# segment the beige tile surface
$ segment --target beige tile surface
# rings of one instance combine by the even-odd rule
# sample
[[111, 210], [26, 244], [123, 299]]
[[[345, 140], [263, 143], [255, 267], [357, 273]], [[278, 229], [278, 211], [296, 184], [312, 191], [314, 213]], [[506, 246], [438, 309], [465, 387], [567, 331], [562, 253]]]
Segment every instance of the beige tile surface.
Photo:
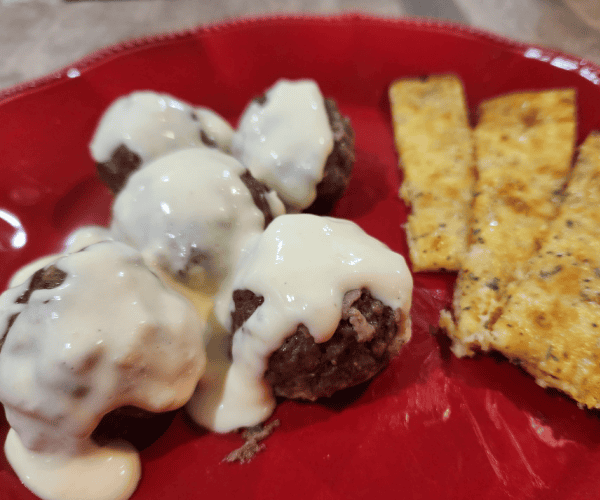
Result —
[[[526, 0], [254, 0], [108, 0], [104, 1], [24, 0], [0, 0], [0, 88], [37, 77], [63, 67], [97, 49], [120, 41], [156, 33], [180, 30], [211, 22], [242, 16], [251, 16], [279, 12], [294, 12], [331, 13], [346, 11], [359, 11], [386, 16], [422, 16], [453, 20], [499, 33], [517, 39], [555, 47], [600, 63], [600, 32], [591, 26], [600, 26], [595, 16], [600, 15], [600, 9], [594, 7], [598, 0]], [[574, 12], [583, 13], [581, 20]]]

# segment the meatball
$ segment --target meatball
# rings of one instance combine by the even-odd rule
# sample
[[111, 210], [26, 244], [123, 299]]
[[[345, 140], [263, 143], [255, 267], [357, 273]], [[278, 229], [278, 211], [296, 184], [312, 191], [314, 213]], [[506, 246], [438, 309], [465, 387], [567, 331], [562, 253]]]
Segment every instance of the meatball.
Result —
[[[230, 365], [219, 384], [200, 384], [186, 408], [195, 421], [220, 432], [255, 425], [265, 420], [275, 408], [275, 395], [314, 400], [369, 379], [386, 366], [411, 335], [409, 312], [412, 292], [412, 279], [404, 258], [367, 234], [350, 221], [306, 214], [287, 214], [276, 218], [245, 252], [233, 276], [230, 295], [217, 297], [214, 310], [230, 312], [226, 322], [229, 345], [219, 340], [218, 351], [230, 350]], [[220, 366], [227, 360], [219, 357]]]
[[233, 130], [223, 118], [207, 108], [196, 108], [167, 94], [161, 94], [149, 91], [139, 91], [122, 97], [113, 102], [102, 116], [91, 142], [90, 148], [100, 178], [114, 193], [118, 193], [124, 186], [132, 173], [139, 169], [142, 165], [167, 153], [183, 148], [204, 146], [229, 152]]
[[355, 158], [354, 147], [354, 132], [348, 118], [341, 115], [334, 101], [323, 97], [316, 83], [310, 80], [291, 81], [280, 80], [262, 96], [254, 100], [244, 112], [232, 141], [232, 152], [250, 171], [256, 178], [275, 190], [285, 204], [288, 212], [304, 211], [321, 214], [329, 212], [343, 194], [349, 182]]
[[97, 162], [96, 166], [99, 178], [107, 185], [112, 192], [116, 194], [122, 190], [131, 174], [140, 168], [142, 164], [142, 158], [137, 154], [131, 150], [124, 144], [119, 144], [113, 152], [108, 160], [104, 162]]
[[[49, 290], [57, 287], [61, 285], [66, 277], [66, 273], [51, 264], [50, 266], [37, 270], [31, 277], [28, 285], [21, 295], [14, 300], [14, 305], [19, 304], [23, 305], [27, 304], [32, 293], [36, 290]], [[4, 330], [0, 337], [0, 351], [1, 351], [9, 331], [21, 311], [10, 314], [7, 318]]]
[[190, 148], [168, 154], [150, 163], [131, 176], [125, 188], [117, 196], [112, 209], [113, 217], [111, 229], [115, 239], [125, 242], [140, 250], [151, 264], [159, 267], [174, 277], [214, 294], [232, 273], [240, 254], [253, 236], [260, 234], [274, 217], [283, 213], [284, 209], [276, 194], [254, 179], [236, 159], [219, 151], [205, 148]]
[[342, 116], [334, 100], [326, 98], [325, 105], [334, 140], [333, 150], [329, 155], [325, 164], [322, 178], [316, 186], [316, 197], [312, 204], [302, 211], [319, 215], [324, 215], [332, 211], [335, 204], [343, 195], [349, 184], [355, 160], [355, 134], [349, 118]]
[[[405, 340], [405, 318], [402, 314], [374, 298], [367, 288], [346, 292], [342, 305], [342, 317], [332, 337], [323, 343], [316, 343], [305, 324], [299, 325], [270, 356], [264, 378], [272, 387], [275, 395], [287, 398], [314, 400], [323, 397], [328, 397], [339, 390], [354, 386], [370, 379], [387, 366], [391, 358], [397, 354]], [[248, 290], [236, 290], [233, 294], [235, 309], [232, 315], [232, 332], [236, 332], [265, 300]]]
[[[120, 430], [105, 425], [112, 415], [136, 416], [135, 425], [154, 433], [156, 420], [149, 418], [152, 414], [170, 412], [180, 407], [189, 399], [205, 366], [203, 339], [204, 323], [188, 301], [168, 288], [144, 265], [142, 257], [137, 251], [119, 242], [105, 241], [88, 246], [81, 251], [63, 256], [37, 271], [20, 285], [9, 289], [0, 296], [0, 330], [2, 334], [0, 353], [0, 395], [11, 430], [7, 439], [6, 455], [17, 474], [33, 491], [46, 497], [57, 497], [50, 490], [75, 471], [95, 473], [104, 464], [107, 451], [114, 456], [114, 463], [123, 461], [129, 467], [121, 473], [107, 464], [105, 472], [121, 488], [135, 487], [139, 461], [136, 451], [110, 445], [99, 446], [92, 440], [94, 431], [125, 437]], [[76, 466], [70, 468], [61, 461], [66, 458]], [[39, 460], [21, 460], [24, 454]]]

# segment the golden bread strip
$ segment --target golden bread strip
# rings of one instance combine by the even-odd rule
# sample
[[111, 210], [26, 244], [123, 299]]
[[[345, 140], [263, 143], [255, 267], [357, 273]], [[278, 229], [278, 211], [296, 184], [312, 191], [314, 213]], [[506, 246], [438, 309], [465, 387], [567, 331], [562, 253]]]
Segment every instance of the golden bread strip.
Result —
[[484, 102], [480, 107], [480, 119], [475, 131], [478, 177], [473, 209], [472, 241], [458, 278], [454, 296], [454, 325], [448, 312], [443, 313], [440, 324], [447, 329], [453, 341], [453, 351], [459, 356], [474, 354], [474, 350], [489, 348], [489, 331], [500, 314], [506, 298], [505, 287], [514, 277], [519, 265], [523, 265], [540, 247], [547, 234], [550, 222], [556, 217], [561, 191], [571, 166], [576, 130], [575, 91], [563, 90], [511, 94]]
[[405, 178], [399, 195], [413, 208], [405, 227], [414, 271], [439, 270], [459, 270], [466, 248], [468, 220], [474, 182], [474, 154], [472, 133], [468, 121], [467, 108], [461, 82], [457, 77], [450, 75], [439, 75], [421, 79], [405, 79], [394, 82], [389, 90], [396, 144]]
[[558, 388], [571, 396], [581, 404], [591, 408], [600, 408], [600, 133], [592, 133], [580, 148], [580, 154], [559, 215], [553, 223], [547, 240], [540, 250], [528, 263], [525, 276], [521, 281], [511, 283], [506, 289], [510, 297], [500, 317], [489, 334], [489, 347], [500, 351], [519, 364], [536, 378], [540, 385]]

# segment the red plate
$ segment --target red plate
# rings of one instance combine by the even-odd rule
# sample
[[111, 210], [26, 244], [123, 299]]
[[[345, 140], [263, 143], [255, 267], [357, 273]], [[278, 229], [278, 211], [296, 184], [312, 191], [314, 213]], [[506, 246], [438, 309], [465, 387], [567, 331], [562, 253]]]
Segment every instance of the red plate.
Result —
[[[401, 228], [407, 211], [396, 195], [400, 184], [387, 95], [389, 82], [403, 76], [453, 72], [462, 77], [472, 111], [484, 99], [510, 91], [575, 86], [579, 99], [579, 142], [600, 123], [600, 68], [577, 58], [517, 43], [457, 25], [350, 15], [337, 17], [280, 17], [230, 22], [179, 34], [137, 41], [107, 49], [43, 79], [0, 92], [0, 287], [4, 286], [13, 271], [35, 257], [57, 250], [68, 233], [82, 223], [107, 223], [111, 196], [96, 178], [87, 145], [100, 114], [114, 98], [137, 89], [161, 90], [199, 105], [208, 105], [235, 123], [246, 102], [281, 77], [314, 78], [352, 120], [358, 137], [355, 177], [334, 215], [353, 219], [374, 236], [406, 255], [405, 236]], [[430, 335], [430, 327], [437, 324], [440, 309], [449, 304], [455, 275], [415, 273], [413, 338], [392, 365], [373, 382], [321, 404], [282, 403], [275, 413], [283, 424], [267, 441], [266, 450], [248, 464], [224, 464], [222, 458], [241, 443], [238, 435], [215, 435], [192, 428], [180, 415], [158, 441], [143, 452], [144, 474], [134, 499], [222, 498], [358, 499], [369, 498], [590, 498], [600, 491], [600, 421], [597, 413], [580, 410], [570, 399], [538, 387], [532, 379], [507, 362], [498, 358], [456, 359], [443, 340]], [[0, 496], [4, 499], [34, 499], [0, 458]], [[4, 439], [8, 424], [2, 419], [0, 439]]]

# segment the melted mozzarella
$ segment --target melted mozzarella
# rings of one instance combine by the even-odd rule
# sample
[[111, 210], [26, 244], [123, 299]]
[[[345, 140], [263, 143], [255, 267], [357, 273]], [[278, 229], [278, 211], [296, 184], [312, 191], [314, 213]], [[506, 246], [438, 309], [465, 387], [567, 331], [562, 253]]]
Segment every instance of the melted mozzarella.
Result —
[[[374, 297], [394, 309], [400, 309], [407, 318], [410, 310], [412, 291], [412, 278], [403, 257], [365, 233], [354, 223], [338, 219], [299, 214], [279, 216], [256, 241], [255, 246], [240, 260], [231, 290], [246, 289], [264, 298], [264, 302], [234, 335], [232, 351], [233, 363], [224, 370], [226, 359], [218, 348], [213, 359], [209, 348], [209, 369], [212, 378], [201, 381], [186, 408], [196, 422], [219, 432], [225, 432], [241, 427], [256, 425], [268, 417], [276, 405], [271, 390], [263, 379], [269, 357], [297, 327], [301, 323], [306, 325], [316, 342], [325, 342], [332, 336], [341, 318], [343, 298], [346, 292], [367, 287]], [[406, 320], [406, 331], [399, 334], [410, 339], [410, 321]], [[230, 313], [234, 308], [230, 297], [227, 302]], [[211, 362], [222, 369], [211, 368]]]
[[120, 145], [124, 145], [131, 151], [139, 155], [144, 163], [152, 160], [168, 152], [187, 147], [200, 147], [205, 146], [201, 136], [201, 130], [221, 149], [229, 151], [233, 130], [225, 120], [212, 111], [205, 108], [196, 108], [167, 94], [161, 94], [149, 91], [139, 91], [120, 98], [113, 102], [103, 115], [90, 144], [90, 152], [95, 161], [102, 163], [110, 160], [113, 153]]
[[[150, 264], [161, 267], [176, 276], [184, 275], [186, 279], [197, 282], [197, 286], [211, 293], [219, 289], [231, 273], [240, 255], [253, 235], [261, 233], [264, 227], [264, 216], [254, 203], [250, 192], [239, 177], [246, 170], [237, 160], [216, 150], [204, 148], [191, 148], [169, 154], [151, 163], [131, 176], [126, 186], [118, 195], [113, 206], [112, 230], [116, 239], [126, 242], [142, 251]], [[274, 212], [275, 217], [284, 212], [283, 205], [279, 201], [279, 210]]]
[[243, 114], [232, 142], [232, 153], [249, 169], [253, 176], [275, 190], [291, 211], [300, 211], [312, 204], [316, 197], [316, 186], [323, 177], [326, 161], [333, 148], [334, 140], [324, 103], [324, 99], [316, 83], [311, 80], [290, 81], [282, 79], [266, 92], [266, 102], [262, 105], [255, 101], [250, 104]]
[[[170, 411], [183, 405], [189, 398], [205, 366], [205, 357], [202, 339], [204, 323], [187, 300], [169, 289], [144, 265], [140, 254], [122, 243], [102, 242], [58, 259], [53, 265], [67, 274], [58, 288], [33, 290], [26, 303], [17, 303], [29, 286], [29, 279], [19, 286], [8, 290], [0, 296], [0, 329], [8, 332], [0, 353], [0, 400], [4, 405], [7, 420], [20, 439], [7, 443], [8, 459], [26, 485], [35, 491], [40, 485], [39, 475], [65, 470], [76, 471], [89, 470], [108, 451], [94, 449], [89, 437], [103, 416], [115, 408], [130, 405], [153, 412]], [[102, 470], [108, 481], [119, 482], [121, 472], [110, 467]], [[33, 453], [25, 455], [22, 447]], [[138, 482], [134, 472], [131, 481]], [[76, 498], [71, 495], [56, 498]]]

